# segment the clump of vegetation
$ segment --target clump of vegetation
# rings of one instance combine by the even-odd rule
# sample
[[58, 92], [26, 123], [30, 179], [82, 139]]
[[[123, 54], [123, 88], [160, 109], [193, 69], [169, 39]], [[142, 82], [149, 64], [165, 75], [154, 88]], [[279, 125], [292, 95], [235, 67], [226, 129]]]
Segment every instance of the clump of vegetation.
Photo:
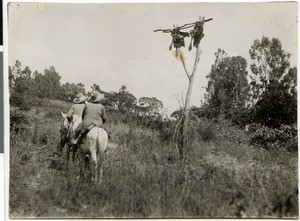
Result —
[[216, 139], [215, 128], [214, 124], [212, 122], [202, 121], [198, 127], [197, 126], [197, 130], [201, 139], [202, 140], [208, 142], [206, 141], [211, 141]]
[[271, 128], [264, 126], [260, 125], [256, 125], [256, 129], [254, 133], [251, 138], [251, 143], [257, 146], [262, 147], [269, 150], [270, 149], [280, 149], [289, 151], [293, 152], [297, 152], [298, 150], [297, 137], [297, 128], [292, 126], [287, 125], [283, 125], [279, 128]]

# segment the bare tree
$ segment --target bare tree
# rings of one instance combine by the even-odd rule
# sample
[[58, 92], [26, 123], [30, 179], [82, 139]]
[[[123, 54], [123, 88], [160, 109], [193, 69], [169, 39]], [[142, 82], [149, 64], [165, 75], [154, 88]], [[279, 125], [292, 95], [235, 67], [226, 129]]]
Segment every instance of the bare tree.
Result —
[[[188, 146], [188, 124], [190, 112], [190, 100], [192, 92], [195, 77], [197, 70], [198, 65], [200, 58], [201, 51], [199, 46], [202, 38], [204, 37], [203, 30], [204, 23], [212, 20], [212, 18], [205, 20], [205, 18], [199, 17], [199, 21], [193, 23], [189, 23], [182, 26], [176, 26], [172, 29], [159, 29], [154, 31], [161, 31], [164, 33], [171, 33], [172, 38], [172, 42], [169, 48], [171, 50], [173, 44], [176, 50], [174, 55], [180, 58], [179, 59], [182, 63], [185, 72], [188, 79], [188, 88], [185, 100], [183, 111], [181, 117], [178, 122], [175, 129], [174, 136], [175, 142], [178, 148], [179, 152], [180, 158], [183, 159], [187, 157], [189, 151]], [[191, 50], [193, 45], [196, 49], [196, 53], [193, 68], [191, 73], [187, 70], [186, 63], [180, 48], [185, 46], [184, 39], [187, 35], [191, 37], [191, 41], [189, 46], [189, 50]], [[189, 33], [180, 31], [180, 30], [189, 28], [192, 28]], [[180, 139], [177, 138], [180, 137]]]

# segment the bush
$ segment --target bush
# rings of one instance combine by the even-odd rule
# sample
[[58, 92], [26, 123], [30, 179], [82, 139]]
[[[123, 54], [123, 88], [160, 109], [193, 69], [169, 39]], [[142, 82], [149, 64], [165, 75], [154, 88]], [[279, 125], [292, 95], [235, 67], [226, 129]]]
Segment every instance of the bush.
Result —
[[237, 108], [229, 110], [227, 114], [226, 115], [226, 119], [228, 119], [235, 125], [241, 128], [244, 128], [247, 124], [251, 123], [253, 116], [252, 117], [253, 113], [254, 112], [250, 109], [246, 108]]
[[292, 152], [297, 151], [297, 128], [293, 126], [285, 125], [281, 125], [281, 127], [279, 128], [271, 128], [257, 124], [255, 129], [254, 127], [255, 131], [250, 140], [251, 144], [254, 144], [266, 149], [283, 149]]
[[10, 105], [16, 107], [17, 107], [22, 111], [26, 111], [30, 110], [32, 106], [34, 103], [34, 98], [24, 95], [20, 93], [12, 93], [10, 97]]
[[198, 125], [197, 130], [197, 131], [202, 141], [211, 141], [215, 139], [216, 138], [214, 125], [211, 122], [203, 121]]
[[161, 128], [159, 136], [162, 141], [167, 141], [167, 142], [171, 141], [173, 136], [174, 130], [173, 128], [167, 127], [162, 129]]
[[19, 110], [11, 109], [10, 114], [10, 140], [11, 144], [14, 144], [20, 136], [27, 132], [26, 129], [30, 123], [27, 118], [23, 112]]
[[249, 136], [245, 134], [244, 130], [242, 130], [233, 125], [233, 123], [229, 120], [225, 119], [225, 116], [221, 115], [220, 115], [218, 119], [216, 121], [216, 132], [217, 136], [219, 139], [227, 144], [248, 144], [249, 142]]

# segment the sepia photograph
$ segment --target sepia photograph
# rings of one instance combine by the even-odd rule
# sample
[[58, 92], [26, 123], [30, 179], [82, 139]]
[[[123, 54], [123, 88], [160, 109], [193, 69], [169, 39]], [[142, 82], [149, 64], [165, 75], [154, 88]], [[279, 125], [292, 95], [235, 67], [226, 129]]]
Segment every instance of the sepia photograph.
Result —
[[7, 104], [9, 108], [9, 149], [9, 176], [9, 218], [176, 218], [182, 219], [235, 218], [277, 218], [298, 219], [298, 155], [297, 100], [298, 26], [298, 2], [265, 2], [223, 3], [219, 2], [167, 3], [105, 3], [27, 2], [7, 2], [7, 64]]

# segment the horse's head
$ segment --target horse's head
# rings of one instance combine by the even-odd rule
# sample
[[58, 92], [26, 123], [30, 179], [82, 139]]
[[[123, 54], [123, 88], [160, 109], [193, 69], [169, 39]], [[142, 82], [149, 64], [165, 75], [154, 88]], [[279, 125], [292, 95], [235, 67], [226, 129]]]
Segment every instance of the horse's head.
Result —
[[62, 134], [62, 131], [67, 130], [69, 122], [67, 116], [67, 114], [64, 114], [62, 111], [61, 114], [63, 118], [61, 125], [60, 133], [61, 132]]

